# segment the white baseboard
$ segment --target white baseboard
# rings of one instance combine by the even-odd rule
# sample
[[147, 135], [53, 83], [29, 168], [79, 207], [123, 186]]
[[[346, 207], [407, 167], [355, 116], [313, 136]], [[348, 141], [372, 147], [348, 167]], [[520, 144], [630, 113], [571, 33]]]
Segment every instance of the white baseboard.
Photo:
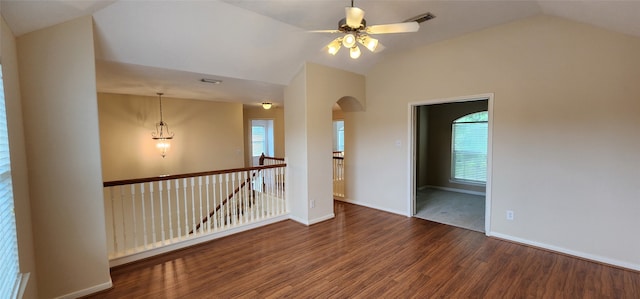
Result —
[[345, 202], [362, 206], [391, 213], [400, 215], [405, 216], [407, 216], [407, 213], [402, 211], [393, 210], [363, 202], [346, 198], [334, 198], [337, 200]]
[[223, 231], [209, 234], [182, 241], [156, 248], [120, 257], [112, 258], [109, 262], [110, 267], [113, 267], [161, 254], [195, 245], [234, 234], [257, 228], [263, 226], [290, 219], [289, 213], [279, 216], [267, 219], [250, 224], [227, 229]]
[[57, 297], [55, 298], [64, 299], [70, 299], [82, 297], [112, 288], [113, 284], [111, 279], [109, 279], [109, 281], [98, 285], [81, 290], [77, 291]]
[[335, 215], [336, 214], [332, 213], [327, 215], [313, 219], [308, 221], [304, 219], [292, 215], [291, 214], [290, 219], [303, 225], [308, 226], [324, 221], [329, 220], [335, 218]]
[[640, 271], [640, 264], [636, 264], [632, 263], [592, 254], [582, 252], [568, 249], [552, 245], [524, 239], [500, 233], [490, 232], [487, 236], [527, 245], [539, 248], [561, 253], [589, 260], [614, 266], [633, 270]]
[[426, 188], [436, 189], [440, 190], [447, 191], [462, 193], [474, 195], [486, 196], [486, 192], [482, 192], [455, 188], [427, 185], [429, 186], [424, 186], [417, 189], [422, 190]]
[[298, 217], [291, 215], [290, 214], [289, 219], [299, 223], [303, 225], [308, 226], [310, 225], [308, 221]]
[[334, 213], [330, 213], [330, 214], [320, 217], [313, 219], [309, 221], [309, 225], [311, 225], [328, 220], [335, 218], [335, 214]]

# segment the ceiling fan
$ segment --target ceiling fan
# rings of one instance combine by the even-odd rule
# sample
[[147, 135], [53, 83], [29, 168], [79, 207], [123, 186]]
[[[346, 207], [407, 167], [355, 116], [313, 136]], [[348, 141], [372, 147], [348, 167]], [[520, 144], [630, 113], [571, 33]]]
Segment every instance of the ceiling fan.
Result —
[[345, 7], [345, 11], [346, 17], [338, 21], [338, 30], [315, 30], [311, 32], [330, 33], [340, 33], [344, 35], [335, 39], [326, 46], [327, 50], [329, 54], [336, 55], [342, 45], [346, 48], [350, 49], [350, 58], [355, 59], [360, 58], [361, 52], [357, 44], [358, 42], [372, 52], [377, 50], [380, 51], [384, 48], [377, 40], [369, 35], [396, 33], [401, 33], [416, 32], [419, 28], [419, 24], [435, 17], [432, 14], [428, 13], [411, 18], [400, 23], [387, 24], [367, 26], [364, 17], [365, 11], [357, 7], [354, 7], [353, 0], [351, 0], [351, 7]]

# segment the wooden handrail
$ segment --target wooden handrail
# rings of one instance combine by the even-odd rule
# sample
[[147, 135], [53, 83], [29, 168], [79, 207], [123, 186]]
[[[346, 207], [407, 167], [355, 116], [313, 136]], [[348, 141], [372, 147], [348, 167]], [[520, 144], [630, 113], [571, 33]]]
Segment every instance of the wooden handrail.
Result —
[[201, 176], [213, 175], [230, 173], [246, 171], [258, 170], [283, 167], [287, 165], [285, 163], [270, 165], [251, 167], [220, 170], [182, 174], [142, 178], [135, 179], [119, 180], [103, 182], [103, 187], [108, 187], [141, 183], [149, 182], [162, 181], [185, 178]]
[[266, 156], [264, 155], [266, 154], [262, 153], [259, 159], [259, 165], [264, 165], [264, 160], [267, 159], [279, 161], [285, 161], [285, 159], [283, 158], [272, 157]]

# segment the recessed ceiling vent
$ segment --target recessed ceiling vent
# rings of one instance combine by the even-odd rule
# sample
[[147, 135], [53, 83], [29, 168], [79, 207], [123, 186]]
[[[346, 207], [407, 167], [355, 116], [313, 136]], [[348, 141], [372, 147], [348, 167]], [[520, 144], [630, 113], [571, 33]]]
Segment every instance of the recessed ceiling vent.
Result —
[[200, 81], [204, 83], [208, 83], [217, 85], [218, 84], [222, 83], [222, 80], [213, 79], [207, 78], [202, 78]]
[[436, 17], [428, 11], [427, 13], [421, 14], [414, 17], [408, 19], [403, 22], [413, 22], [422, 23], [424, 22], [432, 19]]

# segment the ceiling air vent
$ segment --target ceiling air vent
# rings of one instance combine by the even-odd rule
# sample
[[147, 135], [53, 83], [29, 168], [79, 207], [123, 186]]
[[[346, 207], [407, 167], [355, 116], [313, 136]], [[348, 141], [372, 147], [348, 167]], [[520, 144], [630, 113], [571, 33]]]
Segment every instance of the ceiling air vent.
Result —
[[403, 22], [413, 22], [422, 23], [424, 22], [432, 19], [436, 17], [428, 11], [427, 13], [421, 14], [414, 17], [408, 19]]

